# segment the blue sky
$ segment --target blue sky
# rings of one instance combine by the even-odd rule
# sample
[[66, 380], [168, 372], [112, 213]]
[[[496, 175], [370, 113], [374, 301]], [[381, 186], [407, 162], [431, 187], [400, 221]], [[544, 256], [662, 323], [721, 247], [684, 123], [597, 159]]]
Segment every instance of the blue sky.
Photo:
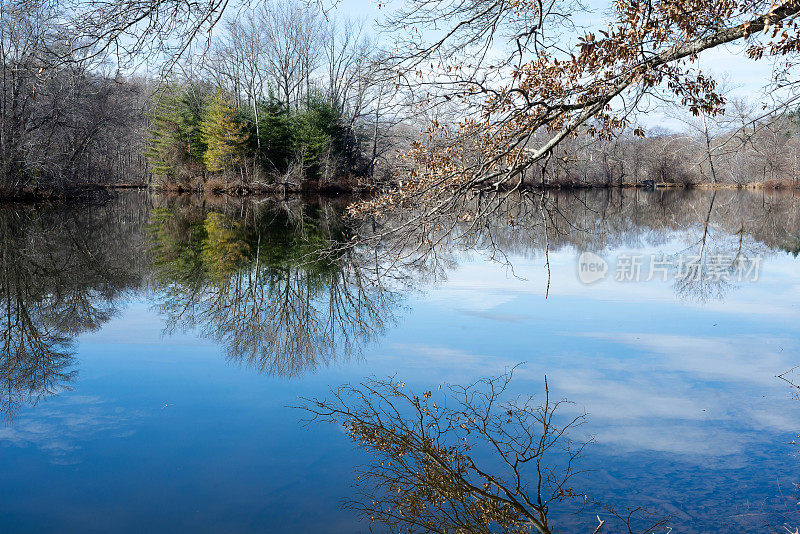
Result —
[[[772, 67], [769, 61], [756, 62], [746, 57], [742, 52], [742, 46], [731, 45], [707, 51], [701, 55], [699, 64], [702, 71], [712, 74], [726, 89], [727, 98], [741, 98], [758, 105], [771, 95], [764, 88], [771, 75]], [[376, 0], [339, 0], [332, 10], [339, 15], [374, 22], [389, 12], [403, 3], [399, 0], [389, 0], [384, 8], [378, 9]], [[659, 126], [675, 130], [682, 130], [686, 127], [673, 115], [673, 110], [658, 110], [639, 117], [640, 123], [649, 128]], [[601, 25], [603, 20], [602, 13], [609, 8], [610, 2], [598, 0], [590, 0], [584, 3], [588, 6], [588, 11], [575, 17], [580, 23], [588, 26]]]

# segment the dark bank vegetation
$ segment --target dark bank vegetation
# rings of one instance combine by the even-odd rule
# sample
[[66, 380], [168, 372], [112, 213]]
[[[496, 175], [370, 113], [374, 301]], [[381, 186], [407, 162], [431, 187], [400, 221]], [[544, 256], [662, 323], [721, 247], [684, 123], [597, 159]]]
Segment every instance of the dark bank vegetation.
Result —
[[82, 37], [78, 32], [63, 25], [66, 7], [57, 2], [3, 0], [0, 21], [0, 189], [0, 197], [52, 194], [67, 187], [97, 181], [126, 181], [141, 182], [145, 177], [144, 141], [142, 134], [145, 124], [146, 82], [117, 75], [103, 62], [81, 47]]
[[165, 188], [222, 191], [350, 191], [376, 188], [387, 180], [392, 145], [397, 142], [402, 105], [381, 66], [381, 54], [368, 35], [364, 23], [323, 14], [317, 7], [295, 2], [267, 2], [242, 11], [219, 26], [206, 52], [183, 63], [180, 79], [154, 95], [148, 139], [150, 168], [158, 183]]

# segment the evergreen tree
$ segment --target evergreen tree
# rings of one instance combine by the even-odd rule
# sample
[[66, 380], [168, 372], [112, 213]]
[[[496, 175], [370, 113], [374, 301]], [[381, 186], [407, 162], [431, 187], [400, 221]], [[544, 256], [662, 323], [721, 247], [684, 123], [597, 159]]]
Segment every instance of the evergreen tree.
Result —
[[323, 98], [312, 96], [308, 101], [305, 111], [294, 118], [293, 123], [293, 144], [295, 153], [302, 159], [301, 163], [312, 168], [318, 166], [324, 157], [334, 157], [340, 153], [343, 136], [338, 113], [335, 107]]
[[201, 129], [201, 125], [203, 112], [206, 102], [208, 93], [199, 86], [195, 84], [190, 84], [182, 94], [180, 99], [179, 114], [179, 128], [182, 133], [181, 141], [185, 144], [188, 155], [195, 161], [202, 161], [206, 148]]
[[207, 170], [211, 172], [221, 172], [243, 161], [246, 154], [246, 144], [249, 138], [250, 134], [243, 122], [239, 120], [236, 110], [230, 105], [226, 97], [220, 93], [216, 93], [205, 107], [200, 127], [203, 141], [206, 147], [203, 158]]
[[259, 103], [260, 108], [259, 112], [260, 120], [259, 128], [261, 140], [261, 160], [268, 166], [269, 170], [275, 170], [281, 173], [286, 171], [292, 156], [292, 123], [288, 108], [283, 103], [271, 97], [268, 101]]
[[152, 110], [149, 115], [151, 121], [146, 154], [153, 174], [165, 176], [173, 175], [175, 171], [180, 144], [180, 131], [178, 125], [179, 104], [174, 87], [168, 87], [156, 96]]
[[147, 155], [152, 173], [157, 175], [175, 177], [185, 165], [200, 162], [205, 149], [200, 132], [200, 110], [202, 109], [203, 93], [196, 85], [183, 89], [176, 85], [170, 85], [157, 94], [150, 114], [151, 124], [147, 147]]
[[192, 180], [203, 173], [204, 169], [211, 173], [220, 173], [251, 158], [261, 163], [267, 172], [281, 174], [286, 172], [292, 163], [300, 164], [303, 176], [334, 176], [348, 160], [348, 131], [343, 125], [337, 108], [321, 95], [312, 95], [301, 112], [294, 111], [273, 97], [257, 103], [258, 129], [255, 124], [255, 114], [249, 106], [238, 111], [225, 94], [219, 92], [211, 96], [201, 85], [192, 84], [184, 87], [173, 85], [160, 92], [156, 98], [150, 115], [152, 122], [147, 152], [152, 172], [170, 179]]

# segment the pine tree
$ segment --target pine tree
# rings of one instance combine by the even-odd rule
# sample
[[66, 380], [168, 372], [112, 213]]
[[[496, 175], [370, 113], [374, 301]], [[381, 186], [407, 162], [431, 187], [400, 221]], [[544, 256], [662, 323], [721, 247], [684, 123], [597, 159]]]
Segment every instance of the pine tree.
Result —
[[261, 161], [268, 165], [269, 170], [275, 170], [280, 173], [285, 172], [288, 167], [292, 154], [292, 126], [288, 109], [284, 104], [271, 97], [268, 101], [260, 103], [260, 122], [259, 126], [261, 141]]
[[303, 164], [311, 167], [318, 166], [323, 158], [337, 155], [341, 151], [342, 133], [339, 114], [333, 105], [323, 98], [317, 97], [311, 97], [304, 112], [296, 116], [293, 121], [293, 144], [295, 152], [301, 156]]
[[200, 130], [200, 117], [204, 96], [200, 88], [196, 86], [183, 89], [176, 85], [169, 85], [156, 95], [152, 110], [149, 116], [151, 120], [147, 149], [147, 155], [151, 170], [154, 174], [174, 178], [187, 163], [199, 162], [202, 158], [205, 149]]
[[149, 115], [151, 122], [146, 153], [151, 170], [155, 175], [168, 176], [175, 174], [179, 143], [178, 113], [179, 105], [176, 95], [177, 88], [170, 86], [157, 95], [153, 103], [153, 108]]
[[246, 144], [250, 135], [244, 124], [238, 120], [236, 111], [229, 103], [226, 97], [220, 93], [216, 93], [205, 107], [200, 127], [203, 141], [206, 147], [203, 158], [207, 170], [211, 172], [221, 172], [243, 161], [246, 151]]
[[181, 142], [185, 144], [187, 153], [193, 161], [201, 161], [206, 150], [206, 147], [201, 130], [202, 115], [208, 95], [199, 85], [192, 84], [183, 92], [180, 99], [179, 116], [179, 128], [181, 132]]

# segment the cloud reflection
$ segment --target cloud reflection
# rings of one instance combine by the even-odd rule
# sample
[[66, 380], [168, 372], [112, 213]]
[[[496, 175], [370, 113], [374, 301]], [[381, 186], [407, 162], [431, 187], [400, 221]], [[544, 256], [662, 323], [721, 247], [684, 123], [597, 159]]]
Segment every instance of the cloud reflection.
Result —
[[113, 406], [96, 396], [69, 395], [53, 399], [35, 409], [28, 409], [21, 412], [12, 425], [0, 427], [0, 446], [27, 447], [34, 447], [46, 453], [53, 464], [68, 465], [80, 463], [80, 452], [84, 443], [97, 439], [99, 435], [118, 437], [127, 437], [134, 432], [132, 425], [142, 418], [142, 413]]

